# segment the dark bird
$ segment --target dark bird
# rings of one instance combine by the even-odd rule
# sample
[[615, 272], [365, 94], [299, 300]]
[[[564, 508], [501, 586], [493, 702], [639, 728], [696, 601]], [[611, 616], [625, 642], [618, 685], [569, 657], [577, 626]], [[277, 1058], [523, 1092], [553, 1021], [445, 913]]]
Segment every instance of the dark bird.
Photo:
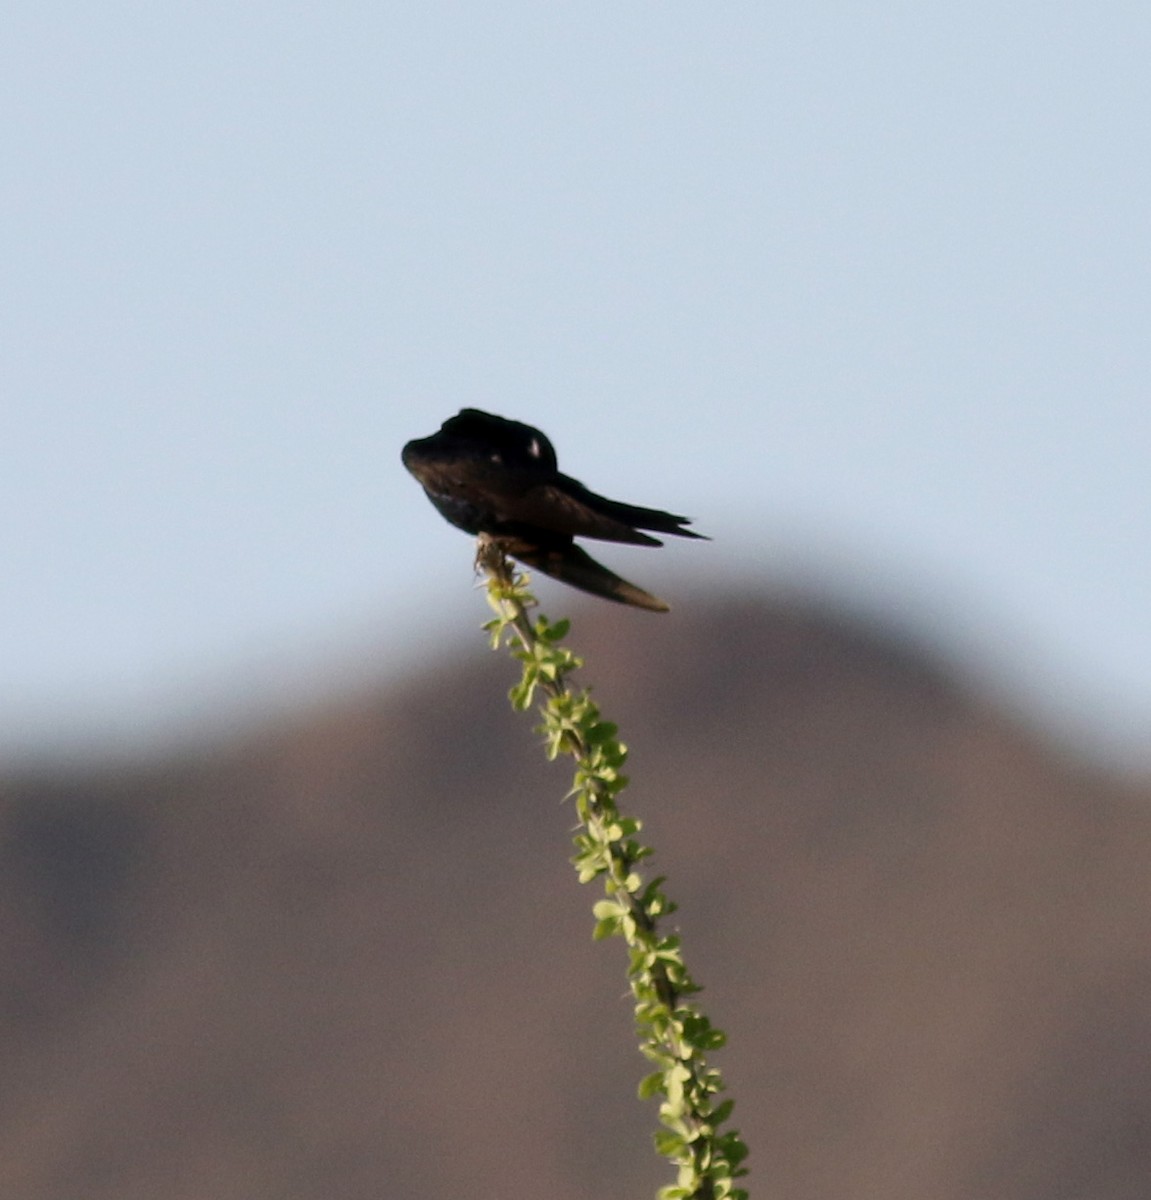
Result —
[[555, 450], [546, 435], [531, 426], [466, 407], [429, 437], [408, 442], [401, 458], [445, 520], [472, 535], [488, 535], [511, 557], [576, 588], [604, 598], [658, 612], [668, 611], [667, 603], [623, 579], [592, 559], [573, 539], [577, 536], [652, 547], [663, 543], [645, 531], [699, 539], [704, 536], [685, 528], [690, 519], [663, 511], [620, 503], [596, 494], [574, 479], [559, 472]]

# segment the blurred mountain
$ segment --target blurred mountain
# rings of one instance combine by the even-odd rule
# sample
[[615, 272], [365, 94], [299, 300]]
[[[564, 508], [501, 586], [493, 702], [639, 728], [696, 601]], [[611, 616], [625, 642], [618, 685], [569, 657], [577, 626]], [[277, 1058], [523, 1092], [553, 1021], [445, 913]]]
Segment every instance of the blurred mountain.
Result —
[[[426, 674], [157, 762], [33, 769], [0, 780], [0, 1194], [23, 1200], [379, 1200], [380, 1196], [607, 1198], [649, 1195], [670, 1178], [650, 1147], [655, 1107], [634, 1099], [645, 1065], [634, 1049], [621, 943], [590, 941], [593, 888], [579, 888], [569, 865], [568, 767], [545, 762], [530, 720], [505, 704], [514, 668], [476, 635], [428, 663]], [[645, 819], [709, 1013], [731, 1038], [715, 1061], [726, 1073], [751, 1155], [751, 1193], [800, 1200], [1135, 1200], [1151, 1194], [1151, 790], [1086, 765], [979, 696], [944, 663], [880, 630], [798, 604], [752, 596], [687, 604], [665, 619], [603, 606], [580, 610], [572, 641], [588, 657], [587, 680], [632, 747], [626, 809]]]

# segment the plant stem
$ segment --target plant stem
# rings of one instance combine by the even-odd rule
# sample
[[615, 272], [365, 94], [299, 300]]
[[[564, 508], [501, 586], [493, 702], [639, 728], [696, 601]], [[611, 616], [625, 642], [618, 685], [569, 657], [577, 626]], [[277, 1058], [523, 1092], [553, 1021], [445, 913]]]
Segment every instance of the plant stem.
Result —
[[607, 898], [595, 903], [595, 937], [622, 936], [629, 946], [629, 976], [641, 1051], [658, 1069], [641, 1081], [641, 1097], [662, 1096], [659, 1113], [662, 1129], [655, 1135], [656, 1147], [677, 1169], [677, 1183], [659, 1190], [659, 1200], [746, 1200], [748, 1194], [733, 1181], [747, 1173], [740, 1165], [748, 1151], [736, 1131], [718, 1132], [731, 1113], [732, 1101], [712, 1102], [724, 1088], [720, 1073], [706, 1064], [705, 1052], [720, 1048], [726, 1039], [689, 997], [701, 991], [684, 965], [678, 936], [661, 934], [658, 920], [676, 909], [661, 889], [662, 877], [646, 883], [635, 868], [653, 852], [636, 839], [642, 823], [621, 815], [614, 799], [628, 782], [621, 770], [628, 754], [613, 724], [603, 720], [586, 689], [573, 690], [568, 676], [583, 662], [560, 644], [570, 624], [528, 615], [536, 605], [523, 576], [514, 570], [497, 541], [481, 536], [476, 562], [488, 575], [488, 600], [497, 616], [486, 625], [494, 649], [506, 642], [522, 665], [521, 680], [509, 691], [513, 707], [526, 711], [539, 693], [548, 758], [569, 754], [577, 763], [572, 791], [581, 825], [574, 838], [577, 854], [572, 858], [582, 883], [602, 876]]

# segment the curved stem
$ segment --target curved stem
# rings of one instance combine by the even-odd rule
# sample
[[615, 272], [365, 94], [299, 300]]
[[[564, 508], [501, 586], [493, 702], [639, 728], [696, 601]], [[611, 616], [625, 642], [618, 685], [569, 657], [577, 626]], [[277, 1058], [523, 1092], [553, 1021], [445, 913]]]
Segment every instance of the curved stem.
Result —
[[733, 1183], [747, 1172], [740, 1166], [748, 1151], [736, 1131], [718, 1132], [731, 1113], [732, 1101], [715, 1104], [712, 1099], [725, 1088], [720, 1073], [707, 1065], [705, 1052], [721, 1047], [726, 1038], [687, 997], [700, 991], [687, 970], [675, 935], [661, 934], [659, 921], [676, 910], [656, 879], [646, 884], [635, 868], [653, 852], [635, 839], [642, 823], [620, 814], [615, 798], [628, 782], [621, 770], [627, 753], [614, 725], [603, 720], [586, 690], [573, 690], [568, 678], [583, 662], [560, 644], [569, 624], [528, 615], [537, 603], [495, 540], [480, 537], [476, 562], [488, 575], [488, 599], [497, 617], [487, 625], [494, 648], [506, 642], [523, 666], [521, 679], [509, 693], [514, 707], [526, 710], [539, 694], [549, 758], [568, 753], [577, 763], [572, 793], [581, 824], [574, 839], [577, 852], [573, 859], [582, 883], [603, 876], [607, 898], [595, 904], [595, 937], [622, 936], [630, 947], [629, 975], [641, 1052], [659, 1068], [641, 1083], [641, 1097], [661, 1096], [660, 1119], [664, 1127], [656, 1136], [657, 1147], [679, 1170], [676, 1184], [659, 1190], [660, 1200], [746, 1200], [747, 1192]]

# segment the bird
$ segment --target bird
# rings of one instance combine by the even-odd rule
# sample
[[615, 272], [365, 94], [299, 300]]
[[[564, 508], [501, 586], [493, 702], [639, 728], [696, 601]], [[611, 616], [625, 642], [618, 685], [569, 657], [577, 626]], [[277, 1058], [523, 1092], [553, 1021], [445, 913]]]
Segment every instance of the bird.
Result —
[[429, 500], [449, 523], [472, 535], [488, 537], [513, 559], [589, 594], [654, 612], [670, 611], [667, 603], [610, 571], [574, 542], [575, 537], [646, 546], [663, 545], [651, 532], [710, 541], [688, 527], [691, 519], [665, 511], [612, 501], [559, 471], [556, 451], [547, 436], [533, 426], [472, 408], [463, 408], [430, 436], [409, 441], [402, 450], [402, 463], [422, 486]]

